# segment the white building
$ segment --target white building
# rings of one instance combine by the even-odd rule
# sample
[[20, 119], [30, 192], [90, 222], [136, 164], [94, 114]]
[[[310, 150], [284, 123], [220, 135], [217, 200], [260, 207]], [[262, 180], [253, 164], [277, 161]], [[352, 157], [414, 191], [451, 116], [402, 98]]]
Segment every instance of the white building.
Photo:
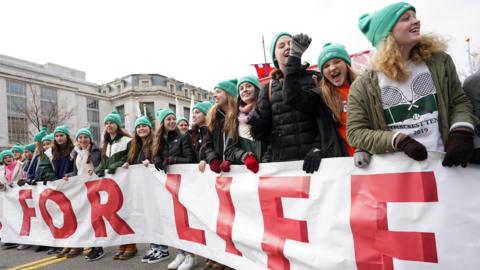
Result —
[[[72, 115], [60, 123], [69, 126], [72, 134], [81, 127], [90, 126], [93, 130], [95, 138], [99, 140], [103, 125], [102, 121], [105, 115], [116, 109], [121, 114], [127, 129], [132, 132], [134, 122], [140, 109], [141, 113], [145, 111], [153, 120], [155, 111], [162, 108], [176, 109], [176, 103], [180, 107], [178, 111], [188, 118], [191, 95], [194, 95], [195, 102], [210, 99], [212, 94], [206, 90], [157, 74], [132, 74], [102, 85], [86, 81], [85, 72], [50, 63], [42, 65], [11, 57], [0, 54], [0, 146], [7, 147], [17, 143], [25, 144], [32, 141], [32, 135], [38, 131], [28, 115], [32, 116], [32, 111], [36, 111], [41, 126], [46, 126], [56, 110], [58, 115]], [[174, 100], [177, 96], [178, 103]]]

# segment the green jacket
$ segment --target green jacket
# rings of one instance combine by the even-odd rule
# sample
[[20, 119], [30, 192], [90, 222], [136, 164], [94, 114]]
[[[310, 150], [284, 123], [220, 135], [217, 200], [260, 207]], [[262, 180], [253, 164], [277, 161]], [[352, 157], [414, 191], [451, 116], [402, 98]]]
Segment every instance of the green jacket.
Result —
[[57, 180], [55, 174], [54, 168], [50, 158], [44, 153], [43, 153], [39, 161], [40, 179], [42, 181], [50, 181]]
[[107, 144], [106, 156], [102, 156], [102, 159], [99, 165], [95, 170], [95, 173], [102, 178], [105, 174], [105, 169], [109, 174], [114, 174], [117, 168], [122, 166], [127, 160], [128, 152], [130, 145], [131, 138], [124, 136], [116, 136], [112, 141]]
[[239, 137], [236, 143], [233, 139], [229, 134], [227, 137], [225, 150], [224, 154], [225, 156], [225, 160], [228, 160], [234, 164], [243, 164], [242, 160], [244, 156], [247, 152], [252, 152], [255, 156], [258, 162], [261, 163], [270, 162], [269, 148], [267, 143], [261, 141], [251, 140]]
[[[367, 70], [356, 79], [350, 88], [347, 117], [347, 138], [350, 144], [357, 148], [364, 149], [374, 154], [380, 154], [394, 151], [392, 141], [394, 133], [387, 126], [381, 101], [380, 90], [376, 71]], [[455, 66], [450, 56], [445, 52], [433, 54], [431, 61], [425, 62], [431, 74], [437, 91], [439, 118], [439, 126], [444, 145], [448, 136], [451, 125], [458, 122], [466, 122], [474, 125], [475, 120], [472, 111], [472, 107], [471, 103], [463, 91], [456, 70]]]

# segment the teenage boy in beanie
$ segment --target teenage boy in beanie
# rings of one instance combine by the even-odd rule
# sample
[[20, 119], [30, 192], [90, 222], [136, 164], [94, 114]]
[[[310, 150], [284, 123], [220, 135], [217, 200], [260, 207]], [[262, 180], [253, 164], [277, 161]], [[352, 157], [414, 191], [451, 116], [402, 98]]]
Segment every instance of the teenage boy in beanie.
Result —
[[443, 166], [466, 166], [473, 153], [473, 134], [474, 120], [471, 103], [463, 92], [453, 61], [445, 51], [446, 45], [435, 36], [424, 36], [420, 34], [420, 22], [417, 18], [415, 8], [407, 3], [401, 2], [389, 5], [373, 13], [364, 15], [359, 18], [359, 28], [377, 50], [372, 63], [374, 68], [363, 73], [353, 83], [350, 91], [347, 124], [347, 136], [350, 143], [354, 146], [368, 151], [374, 154], [379, 154], [397, 151], [403, 152], [412, 159], [419, 161], [427, 159], [428, 155], [427, 151], [446, 151], [445, 157], [442, 162]]

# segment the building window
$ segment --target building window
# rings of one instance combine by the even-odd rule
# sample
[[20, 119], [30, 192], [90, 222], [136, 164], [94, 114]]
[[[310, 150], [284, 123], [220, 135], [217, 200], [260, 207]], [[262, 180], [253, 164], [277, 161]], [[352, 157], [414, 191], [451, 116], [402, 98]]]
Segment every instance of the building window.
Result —
[[190, 108], [188, 107], [184, 107], [183, 117], [184, 116], [188, 121], [190, 118]]
[[184, 89], [184, 94], [187, 98], [188, 96], [188, 89]]
[[99, 108], [99, 103], [97, 99], [89, 98], [87, 98], [87, 121], [91, 129], [93, 137], [96, 142], [100, 142], [100, 129]]
[[176, 105], [174, 104], [169, 104], [169, 109], [171, 109], [175, 114], [176, 112]]
[[121, 118], [122, 123], [125, 123], [125, 106], [123, 105], [119, 105], [121, 106], [117, 106], [116, 109], [116, 110], [119, 114]]
[[41, 87], [40, 99], [40, 103], [41, 107], [40, 107], [42, 119], [42, 126], [47, 126], [48, 130], [52, 130], [56, 127], [54, 126], [48, 126], [49, 123], [52, 123], [51, 119], [52, 119], [58, 116], [58, 104], [57, 91], [54, 89], [45, 87]]
[[169, 85], [170, 91], [172, 94], [175, 90], [175, 86], [172, 84]]
[[140, 84], [141, 84], [141, 88], [145, 89], [150, 87], [150, 82], [147, 80], [142, 80]]
[[8, 138], [10, 143], [20, 143], [25, 144], [28, 140], [28, 125], [25, 110], [27, 110], [26, 84], [22, 82], [8, 80], [6, 81], [7, 87], [7, 103], [8, 133]]

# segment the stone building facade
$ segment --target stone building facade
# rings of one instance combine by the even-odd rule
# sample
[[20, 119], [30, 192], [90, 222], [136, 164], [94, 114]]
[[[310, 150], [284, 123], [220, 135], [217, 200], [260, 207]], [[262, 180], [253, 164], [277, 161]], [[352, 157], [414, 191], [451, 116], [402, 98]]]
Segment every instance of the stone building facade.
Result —
[[31, 115], [34, 108], [42, 126], [46, 124], [54, 109], [60, 115], [69, 113], [71, 117], [58, 124], [65, 124], [70, 127], [72, 134], [80, 128], [88, 126], [92, 128], [95, 138], [99, 141], [103, 127], [103, 118], [113, 110], [117, 110], [121, 115], [128, 131], [133, 131], [133, 124], [138, 114], [146, 112], [153, 120], [156, 110], [163, 108], [178, 109], [179, 114], [188, 118], [190, 110], [190, 102], [193, 94], [195, 102], [211, 99], [212, 93], [198, 87], [158, 74], [131, 74], [104, 84], [98, 84], [87, 81], [85, 72], [51, 63], [39, 64], [0, 54], [0, 147], [8, 147], [17, 143], [23, 144], [31, 142], [32, 134], [37, 133], [37, 128], [26, 114]]

